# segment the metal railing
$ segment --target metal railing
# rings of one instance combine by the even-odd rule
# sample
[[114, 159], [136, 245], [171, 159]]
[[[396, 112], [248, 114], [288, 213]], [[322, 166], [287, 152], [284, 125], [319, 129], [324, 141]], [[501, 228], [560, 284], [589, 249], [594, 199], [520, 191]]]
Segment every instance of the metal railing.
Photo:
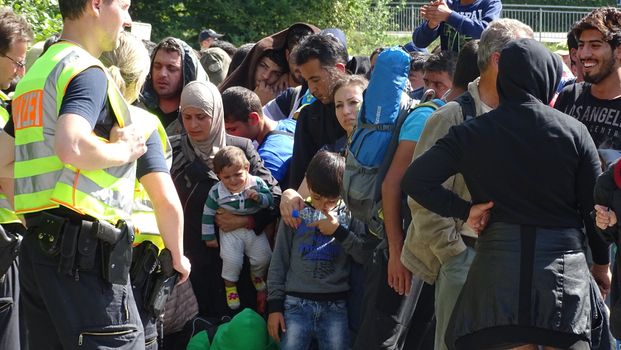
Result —
[[[590, 12], [593, 9], [589, 7], [566, 6], [528, 5], [510, 4], [503, 4], [502, 17], [517, 19], [531, 26], [538, 35], [541, 41], [543, 35], [548, 35], [551, 33], [567, 33], [573, 24]], [[394, 7], [390, 21], [389, 30], [396, 32], [412, 32], [422, 21], [420, 14], [420, 7], [427, 3], [417, 2], [408, 2], [400, 6], [390, 5]], [[561, 40], [565, 37], [561, 35]]]

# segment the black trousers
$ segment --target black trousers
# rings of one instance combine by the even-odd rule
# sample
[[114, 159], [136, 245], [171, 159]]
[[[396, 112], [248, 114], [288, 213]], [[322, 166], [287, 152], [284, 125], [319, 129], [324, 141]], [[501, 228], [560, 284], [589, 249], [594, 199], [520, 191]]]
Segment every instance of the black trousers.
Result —
[[157, 319], [151, 316], [147, 309], [145, 305], [147, 301], [143, 300], [142, 292], [136, 288], [132, 288], [135, 299], [144, 331], [145, 345], [145, 350], [158, 350], [158, 331], [157, 327], [158, 323]]
[[0, 281], [0, 349], [21, 349], [19, 306], [19, 287], [18, 264], [16, 260]]
[[35, 235], [29, 232], [24, 238], [20, 255], [20, 280], [22, 304], [28, 330], [28, 340], [30, 349], [95, 349], [104, 348], [145, 350], [145, 340], [142, 326], [130, 284], [122, 285], [113, 285], [103, 280], [101, 272], [101, 256], [97, 257], [95, 266], [92, 270], [79, 272], [79, 279], [58, 272], [58, 256], [51, 257], [44, 254]]
[[[0, 276], [0, 349], [27, 349], [26, 332], [25, 321], [21, 314], [23, 310], [20, 307], [19, 264], [19, 259], [16, 259], [5, 274], [4, 276]], [[8, 224], [2, 224], [2, 228], [8, 232], [17, 233], [21, 235], [25, 235], [25, 229], [23, 225], [19, 223], [12, 223]]]
[[377, 349], [390, 350], [409, 349], [407, 350], [433, 349], [433, 340], [435, 328], [434, 309], [434, 296], [433, 287], [420, 281], [416, 282], [409, 295], [403, 296], [396, 293], [387, 283], [388, 250], [386, 241], [384, 239], [375, 250], [372, 257], [365, 267], [365, 289], [361, 324], [353, 348], [355, 350]]

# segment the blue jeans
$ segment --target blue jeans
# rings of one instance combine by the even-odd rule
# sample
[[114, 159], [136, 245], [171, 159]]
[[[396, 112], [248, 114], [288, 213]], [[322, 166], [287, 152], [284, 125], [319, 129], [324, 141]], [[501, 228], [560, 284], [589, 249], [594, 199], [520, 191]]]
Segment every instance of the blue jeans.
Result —
[[317, 342], [319, 350], [340, 350], [349, 348], [349, 336], [347, 310], [347, 305], [345, 300], [325, 302], [314, 301], [290, 296], [286, 296], [284, 307], [284, 316], [286, 332], [282, 334], [280, 346], [281, 350], [294, 350], [307, 349], [314, 338]]

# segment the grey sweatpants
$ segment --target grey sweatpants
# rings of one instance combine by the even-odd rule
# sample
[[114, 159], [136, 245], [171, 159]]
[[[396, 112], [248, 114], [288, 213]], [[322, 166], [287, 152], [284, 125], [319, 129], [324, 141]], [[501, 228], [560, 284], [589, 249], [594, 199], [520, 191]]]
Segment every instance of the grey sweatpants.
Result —
[[251, 267], [252, 274], [265, 279], [272, 252], [267, 238], [265, 234], [256, 235], [254, 231], [246, 228], [242, 228], [233, 231], [225, 232], [220, 231], [220, 255], [223, 261], [222, 274], [222, 278], [231, 282], [237, 282], [242, 268], [244, 255], [248, 256]]

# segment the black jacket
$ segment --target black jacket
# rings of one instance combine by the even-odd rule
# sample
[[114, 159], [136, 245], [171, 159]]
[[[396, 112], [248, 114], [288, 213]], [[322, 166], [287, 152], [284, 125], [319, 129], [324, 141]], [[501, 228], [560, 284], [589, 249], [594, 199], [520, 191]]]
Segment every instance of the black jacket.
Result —
[[543, 227], [559, 227], [586, 228], [594, 259], [597, 264], [609, 263], [607, 245], [595, 231], [590, 213], [593, 207], [593, 190], [600, 166], [596, 148], [585, 126], [573, 118], [548, 106], [560, 79], [561, 61], [533, 39], [521, 39], [512, 42], [504, 48], [501, 54], [497, 84], [500, 100], [499, 108], [450, 129], [449, 133], [428, 151], [412, 163], [402, 182], [402, 189], [424, 207], [446, 217], [467, 218], [472, 204], [441, 186], [445, 180], [456, 173], [461, 173], [471, 193], [473, 203], [494, 202], [490, 222], [502, 222]]
[[293, 153], [289, 167], [289, 187], [297, 189], [301, 183], [305, 175], [306, 169], [310, 161], [317, 151], [326, 145], [331, 145], [346, 134], [344, 129], [340, 125], [336, 117], [334, 102], [327, 105], [322, 104], [318, 99], [312, 103], [304, 107], [300, 112], [297, 123], [295, 132]]

